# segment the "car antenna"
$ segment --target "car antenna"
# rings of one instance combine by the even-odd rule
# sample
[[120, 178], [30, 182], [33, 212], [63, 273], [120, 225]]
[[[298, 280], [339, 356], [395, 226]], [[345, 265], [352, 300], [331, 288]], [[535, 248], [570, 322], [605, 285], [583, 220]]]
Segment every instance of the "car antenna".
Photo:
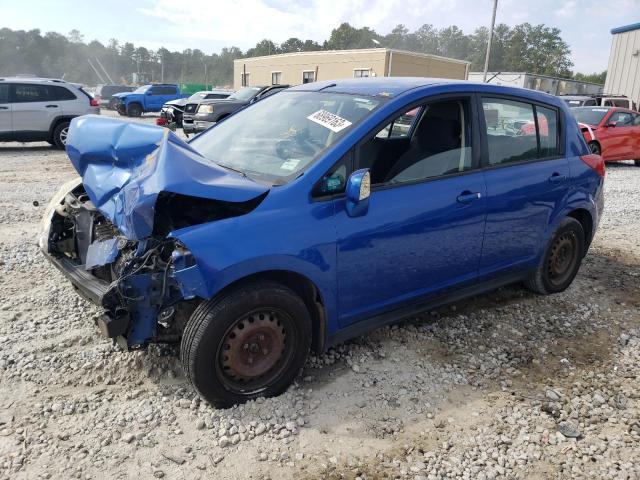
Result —
[[321, 91], [325, 89], [337, 86], [337, 84], [336, 83], [332, 83], [330, 84], [325, 86], [317, 90], [320, 91]]

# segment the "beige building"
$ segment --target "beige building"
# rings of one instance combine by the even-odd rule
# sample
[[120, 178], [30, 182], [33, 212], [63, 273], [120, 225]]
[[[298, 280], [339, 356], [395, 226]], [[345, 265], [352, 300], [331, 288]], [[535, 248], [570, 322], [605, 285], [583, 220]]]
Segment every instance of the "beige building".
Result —
[[620, 94], [625, 95], [631, 99], [637, 108], [640, 108], [640, 23], [615, 28], [611, 30], [613, 37], [604, 90], [608, 94]]
[[383, 48], [369, 49], [330, 51], [300, 52], [234, 60], [234, 88], [238, 89], [243, 86], [282, 84], [296, 85], [321, 80], [381, 76], [406, 77], [410, 76], [458, 79], [467, 79], [469, 68], [469, 62], [432, 55]]

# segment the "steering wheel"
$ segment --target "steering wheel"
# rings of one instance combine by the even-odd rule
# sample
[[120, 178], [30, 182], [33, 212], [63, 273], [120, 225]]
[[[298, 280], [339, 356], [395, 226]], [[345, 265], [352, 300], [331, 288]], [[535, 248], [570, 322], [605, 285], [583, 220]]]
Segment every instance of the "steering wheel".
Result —
[[300, 156], [312, 156], [316, 151], [310, 140], [300, 135], [296, 135], [294, 136], [280, 141], [275, 145], [276, 152], [280, 158], [285, 159]]

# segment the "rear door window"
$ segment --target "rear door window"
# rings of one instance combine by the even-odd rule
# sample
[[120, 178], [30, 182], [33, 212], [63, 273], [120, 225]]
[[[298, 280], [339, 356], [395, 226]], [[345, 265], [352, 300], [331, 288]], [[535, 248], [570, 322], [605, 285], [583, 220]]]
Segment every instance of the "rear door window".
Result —
[[51, 100], [48, 86], [35, 84], [16, 84], [14, 90], [14, 102], [17, 103], [38, 102], [42, 102]]
[[510, 163], [558, 156], [560, 151], [559, 140], [559, 114], [557, 109], [549, 107], [535, 106], [529, 103], [502, 99], [492, 99], [486, 98], [482, 100], [487, 137], [487, 144], [489, 157], [488, 161], [489, 165], [498, 165]]
[[538, 155], [533, 104], [501, 99], [483, 99], [483, 109], [486, 127], [489, 158], [489, 165], [496, 165], [532, 159], [536, 159]]

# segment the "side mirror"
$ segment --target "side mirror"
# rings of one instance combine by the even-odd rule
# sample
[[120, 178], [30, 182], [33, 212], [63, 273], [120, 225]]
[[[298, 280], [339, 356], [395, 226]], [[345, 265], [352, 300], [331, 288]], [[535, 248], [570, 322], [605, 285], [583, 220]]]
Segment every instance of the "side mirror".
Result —
[[610, 127], [616, 127], [617, 123], [616, 121], [612, 121], [614, 122], [610, 122], [605, 126]]
[[365, 215], [368, 210], [371, 184], [370, 179], [370, 173], [369, 169], [362, 169], [352, 173], [347, 181], [346, 190], [346, 209], [349, 216], [354, 217]]
[[149, 91], [145, 93], [147, 94], [146, 95], [150, 96], [154, 94], [150, 91]]

